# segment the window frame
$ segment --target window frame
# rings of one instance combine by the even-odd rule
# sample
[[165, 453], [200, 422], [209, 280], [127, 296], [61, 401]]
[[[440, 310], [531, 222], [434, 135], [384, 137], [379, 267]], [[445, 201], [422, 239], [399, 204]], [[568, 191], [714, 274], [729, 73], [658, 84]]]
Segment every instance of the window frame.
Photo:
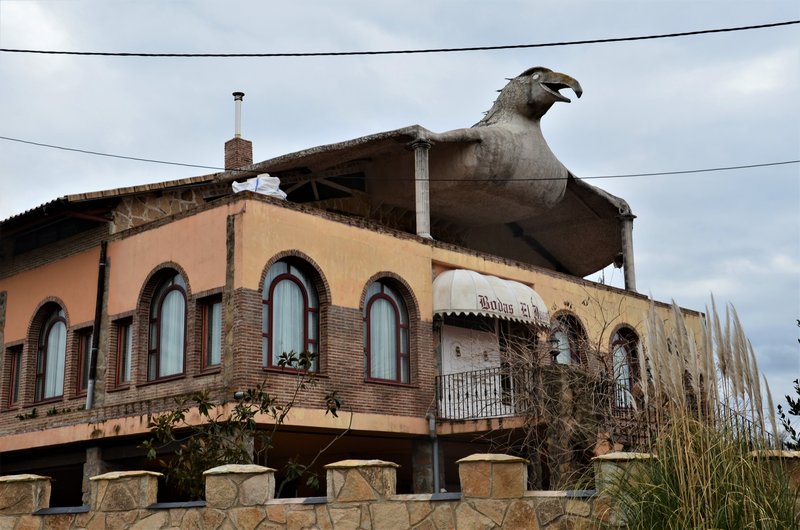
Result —
[[[222, 294], [208, 297], [201, 301], [201, 368], [203, 371], [216, 370], [220, 368], [222, 364]], [[211, 337], [209, 334], [211, 323], [209, 318], [213, 318], [213, 311], [215, 306], [219, 307], [219, 334], [217, 346], [219, 359], [213, 363], [209, 361], [209, 351], [213, 338], [213, 328]]]
[[[303, 369], [298, 367], [280, 366], [278, 360], [281, 354], [286, 352], [280, 352], [276, 357], [273, 351], [273, 337], [275, 326], [274, 299], [276, 287], [284, 281], [292, 281], [300, 291], [303, 299], [303, 326], [302, 341], [304, 351], [315, 353], [315, 358], [308, 371], [318, 373], [320, 369], [320, 310], [319, 293], [311, 276], [303, 264], [291, 259], [281, 259], [276, 261], [270, 266], [262, 283], [262, 325], [261, 329], [262, 345], [262, 369], [269, 370], [287, 370], [298, 371]], [[287, 272], [280, 273], [271, 280], [267, 290], [264, 285], [269, 277], [271, 269], [283, 263], [287, 268]], [[311, 298], [306, 286], [310, 289], [314, 289], [315, 306], [310, 303]], [[312, 325], [315, 327], [314, 332], [315, 338], [310, 338]], [[267, 293], [266, 299], [264, 295], [265, 289]], [[303, 352], [294, 352], [298, 355]], [[298, 272], [293, 274], [293, 269]]]
[[[583, 366], [585, 361], [583, 349], [580, 342], [585, 339], [585, 332], [579, 320], [573, 314], [559, 314], [554, 317], [550, 333], [550, 339], [555, 338], [559, 345], [558, 352], [558, 355], [552, 356], [552, 363], [567, 366], [573, 366], [578, 367]], [[560, 346], [563, 342], [557, 338], [559, 334], [563, 335], [569, 349], [569, 362], [564, 362], [558, 361], [558, 357], [563, 353]]]
[[[115, 322], [116, 334], [116, 348], [115, 357], [116, 361], [114, 386], [117, 388], [123, 388], [127, 387], [131, 384], [133, 377], [133, 369], [134, 365], [133, 358], [133, 318], [128, 318]], [[125, 367], [127, 372], [127, 379], [122, 379], [123, 367]]]
[[[612, 336], [611, 347], [612, 374], [614, 387], [614, 404], [616, 408], [632, 408], [633, 391], [641, 376], [639, 368], [638, 351], [639, 337], [634, 330], [626, 326], [622, 326], [616, 330]], [[623, 365], [617, 362], [617, 353], [621, 348], [625, 354], [624, 365], [627, 369], [627, 378], [623, 381], [617, 367]], [[622, 394], [621, 389], [627, 391], [628, 395]]]
[[[148, 340], [146, 375], [147, 382], [155, 382], [179, 378], [185, 376], [186, 367], [188, 309], [188, 298], [185, 279], [180, 272], [172, 270], [172, 274], [162, 278], [156, 285], [149, 305], [148, 324], [147, 332]], [[161, 346], [162, 327], [163, 321], [162, 315], [164, 303], [169, 295], [174, 292], [178, 292], [182, 296], [183, 302], [182, 341], [182, 350], [180, 354], [181, 371], [160, 376], [163, 352]], [[175, 281], [180, 277], [180, 283]]]
[[88, 388], [89, 372], [92, 367], [89, 366], [93, 335], [93, 328], [86, 328], [75, 332], [77, 339], [77, 358], [78, 360], [76, 368], [76, 391], [77, 395], [86, 395]]
[[23, 346], [19, 345], [6, 348], [6, 353], [9, 370], [9, 377], [8, 392], [6, 402], [6, 406], [10, 408], [17, 406], [20, 402], [21, 370], [23, 351]]
[[[66, 373], [66, 356], [67, 338], [69, 331], [64, 310], [59, 305], [48, 312], [43, 320], [36, 347], [36, 359], [34, 383], [34, 403], [44, 403], [52, 401], [56, 401], [63, 398], [64, 394], [64, 381]], [[61, 393], [56, 395], [49, 396], [45, 396], [47, 383], [48, 353], [50, 342], [50, 334], [53, 328], [56, 324], [62, 324], [64, 328], [64, 336], [62, 341], [64, 353], [63, 354], [63, 363], [61, 367]]]
[[[368, 285], [367, 294], [371, 291], [374, 284], [378, 284], [381, 288], [378, 292], [371, 295], [365, 302], [363, 316], [363, 341], [365, 365], [364, 375], [366, 381], [411, 385], [410, 324], [409, 314], [407, 304], [399, 291], [381, 278]], [[371, 310], [374, 304], [381, 300], [385, 300], [393, 307], [395, 319], [395, 368], [396, 378], [392, 379], [372, 376], [372, 362], [373, 354], [371, 350], [372, 334]], [[403, 371], [403, 362], [405, 358], [407, 370]], [[402, 307], [398, 306], [397, 299], [402, 303]], [[394, 296], [387, 294], [387, 288]]]

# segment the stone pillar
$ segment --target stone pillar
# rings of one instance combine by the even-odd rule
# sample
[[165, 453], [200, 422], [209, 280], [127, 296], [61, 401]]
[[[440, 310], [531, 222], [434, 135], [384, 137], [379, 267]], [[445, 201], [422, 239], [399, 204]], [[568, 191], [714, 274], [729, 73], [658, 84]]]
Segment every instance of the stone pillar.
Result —
[[474, 454], [457, 461], [461, 486], [462, 498], [482, 498], [505, 499], [522, 497], [526, 491], [527, 477], [527, 460], [517, 457], [499, 454]]
[[0, 515], [29, 515], [40, 509], [49, 507], [51, 487], [49, 477], [29, 474], [0, 476]]
[[593, 458], [595, 481], [595, 486], [598, 492], [602, 492], [612, 486], [617, 482], [624, 478], [628, 477], [628, 480], [637, 480], [645, 470], [644, 466], [651, 460], [656, 457], [649, 453], [619, 452], [613, 452]]
[[90, 505], [91, 499], [91, 478], [103, 474], [108, 470], [106, 465], [102, 458], [102, 453], [100, 447], [90, 447], [86, 449], [86, 459], [83, 468], [83, 476], [82, 487], [83, 495], [82, 500], [84, 505]]
[[206, 503], [208, 508], [226, 509], [234, 507], [262, 505], [275, 497], [275, 482], [274, 469], [256, 465], [223, 465], [208, 470], [203, 473], [205, 480]]
[[149, 471], [122, 471], [102, 474], [91, 478], [91, 487], [90, 506], [93, 511], [112, 512], [123, 512], [141, 509], [157, 502], [158, 479], [163, 474]]
[[760, 451], [754, 451], [750, 454], [758, 461], [761, 461], [765, 465], [776, 470], [776, 472], [784, 474], [792, 491], [800, 489], [800, 451], [768, 450], [762, 450]]
[[425, 238], [432, 239], [430, 232], [430, 207], [429, 184], [429, 151], [431, 144], [425, 140], [416, 140], [410, 145], [414, 151], [415, 163], [415, 170], [414, 174], [415, 182], [416, 231], [417, 235]]
[[399, 466], [395, 463], [378, 460], [345, 460], [326, 465], [327, 475], [327, 499], [329, 503], [358, 502], [384, 500], [394, 495], [396, 491], [396, 470]]

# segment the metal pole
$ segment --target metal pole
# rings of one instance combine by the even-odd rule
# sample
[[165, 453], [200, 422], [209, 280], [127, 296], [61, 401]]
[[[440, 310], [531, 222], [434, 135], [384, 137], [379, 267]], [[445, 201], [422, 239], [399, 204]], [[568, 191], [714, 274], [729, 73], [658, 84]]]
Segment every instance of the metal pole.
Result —
[[107, 259], [107, 241], [103, 240], [100, 244], [100, 256], [99, 261], [95, 311], [91, 344], [87, 390], [86, 410], [92, 410], [94, 399], [94, 391], [97, 374], [97, 364], [103, 305]]

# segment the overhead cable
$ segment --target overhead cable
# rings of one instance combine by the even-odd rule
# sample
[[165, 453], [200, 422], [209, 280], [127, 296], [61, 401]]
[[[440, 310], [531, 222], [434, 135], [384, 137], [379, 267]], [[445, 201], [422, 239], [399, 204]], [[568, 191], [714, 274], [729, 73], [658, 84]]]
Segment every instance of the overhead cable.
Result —
[[421, 54], [486, 51], [554, 47], [624, 42], [671, 38], [771, 28], [800, 24], [800, 20], [791, 20], [774, 23], [672, 33], [638, 36], [526, 44], [414, 49], [326, 52], [279, 52], [257, 53], [165, 53], [77, 51], [0, 48], [0, 52], [11, 53], [84, 56], [164, 58], [269, 58], [292, 57], [330, 57], [384, 55]]
[[[226, 169], [222, 167], [166, 161], [154, 159], [121, 155], [43, 143], [4, 136], [0, 136], [0, 139], [24, 144], [85, 154], [143, 162], [220, 171], [225, 171], [233, 173], [241, 172], [242, 173], [253, 174], [257, 173], [258, 169]], [[673, 171], [585, 176], [580, 177], [581, 180], [602, 179], [627, 178], [675, 175], [724, 171], [796, 164], [800, 164], [800, 159], [794, 160], [777, 161], [744, 165], [728, 166]], [[518, 181], [531, 181], [564, 180], [570, 177], [554, 177], [546, 178], [514, 179]], [[470, 182], [486, 182], [493, 181], [493, 179], [471, 179]], [[463, 181], [463, 179], [435, 179], [439, 181]], [[409, 180], [411, 179], [399, 178], [396, 180]]]

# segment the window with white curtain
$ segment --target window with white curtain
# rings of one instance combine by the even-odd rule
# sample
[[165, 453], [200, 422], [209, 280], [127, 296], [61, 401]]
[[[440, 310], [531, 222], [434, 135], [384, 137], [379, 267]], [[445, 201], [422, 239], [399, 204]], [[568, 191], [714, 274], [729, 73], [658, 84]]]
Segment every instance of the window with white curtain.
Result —
[[222, 320], [222, 303], [220, 297], [216, 297], [203, 303], [203, 341], [202, 345], [203, 351], [203, 367], [207, 368], [219, 366], [221, 362], [221, 348], [222, 344], [221, 340]]
[[41, 401], [56, 398], [63, 395], [64, 374], [65, 368], [67, 326], [64, 311], [60, 308], [55, 308], [47, 316], [44, 321], [40, 332], [37, 355], [37, 365], [35, 383], [35, 401]]
[[154, 380], [184, 373], [184, 367], [186, 314], [186, 283], [180, 274], [173, 272], [170, 276], [163, 280], [157, 287], [151, 300], [150, 311], [148, 359], [148, 380]]
[[[279, 367], [280, 356], [285, 353], [298, 355], [304, 352], [318, 354], [319, 318], [319, 306], [317, 292], [310, 278], [294, 260], [280, 260], [273, 264], [268, 271], [263, 284], [262, 293], [263, 308], [262, 315], [262, 363], [265, 368]], [[319, 360], [315, 357], [311, 367], [312, 372], [318, 370]]]
[[117, 323], [117, 363], [116, 384], [120, 386], [128, 384], [131, 380], [132, 362], [132, 348], [133, 326], [131, 320], [126, 320]]
[[580, 323], [573, 315], [560, 315], [555, 318], [551, 333], [551, 340], [554, 340], [555, 351], [552, 352], [555, 362], [559, 364], [571, 364], [578, 365], [582, 363], [583, 359], [581, 350], [585, 347], [586, 338]]
[[394, 381], [404, 383], [410, 383], [409, 333], [408, 315], [405, 304], [397, 291], [382, 281], [376, 281], [367, 289], [364, 313], [364, 331], [365, 375], [367, 379]]
[[614, 378], [616, 384], [615, 395], [615, 406], [625, 408], [632, 406], [632, 390], [637, 376], [636, 371], [636, 367], [638, 363], [637, 355], [638, 339], [635, 333], [631, 330], [627, 328], [622, 328], [617, 331], [612, 339], [612, 350]]

